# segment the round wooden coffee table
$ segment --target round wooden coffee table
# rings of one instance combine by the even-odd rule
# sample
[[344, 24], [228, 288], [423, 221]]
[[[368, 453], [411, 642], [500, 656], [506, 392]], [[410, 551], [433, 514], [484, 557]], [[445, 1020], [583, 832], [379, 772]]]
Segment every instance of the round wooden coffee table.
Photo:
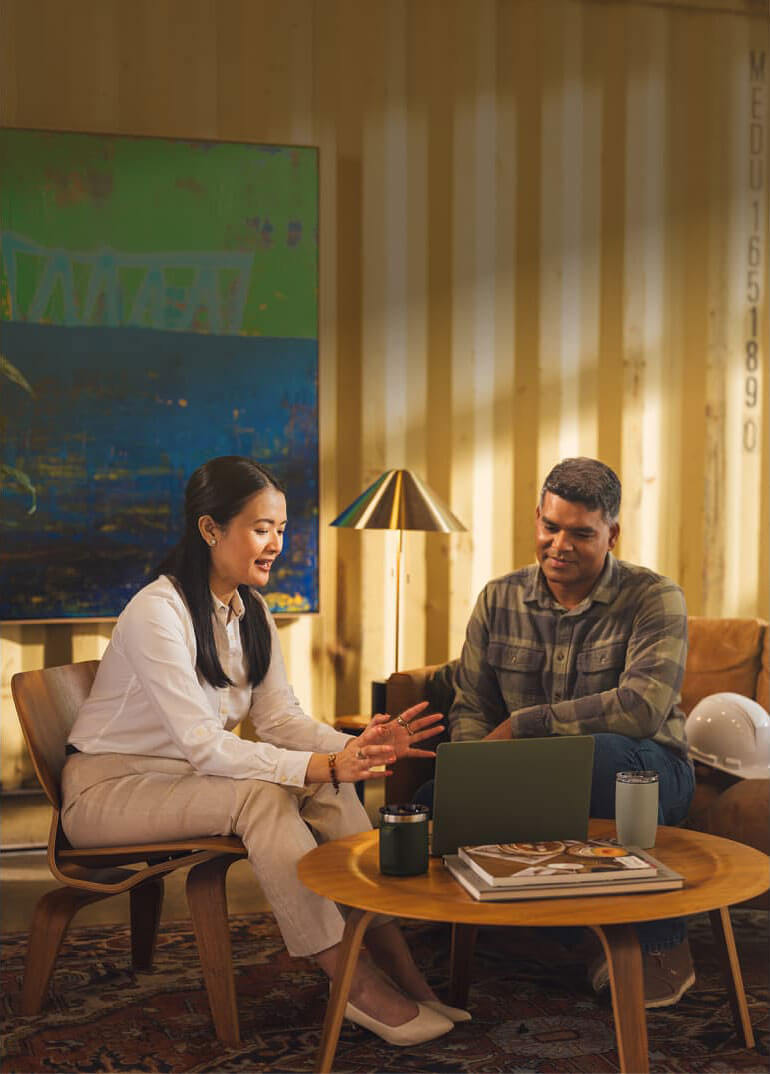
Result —
[[[659, 827], [653, 855], [685, 877], [685, 887], [676, 891], [616, 896], [579, 896], [507, 902], [479, 902], [466, 893], [438, 859], [431, 859], [427, 875], [401, 878], [380, 875], [378, 864], [378, 832], [374, 830], [324, 844], [304, 856], [297, 867], [301, 881], [315, 892], [350, 907], [341, 948], [340, 965], [330, 995], [316, 1069], [323, 1074], [331, 1070], [354, 969], [366, 928], [375, 913], [454, 924], [451, 956], [452, 1002], [461, 1001], [469, 985], [469, 964], [478, 925], [541, 926], [588, 926], [599, 936], [607, 957], [613, 1010], [621, 1072], [647, 1072], [649, 1066], [641, 955], [634, 923], [708, 911], [720, 955], [736, 1028], [747, 1048], [754, 1044], [728, 907], [768, 890], [768, 856], [738, 842], [683, 829]], [[591, 820], [589, 834], [593, 838], [615, 838], [614, 821]]]

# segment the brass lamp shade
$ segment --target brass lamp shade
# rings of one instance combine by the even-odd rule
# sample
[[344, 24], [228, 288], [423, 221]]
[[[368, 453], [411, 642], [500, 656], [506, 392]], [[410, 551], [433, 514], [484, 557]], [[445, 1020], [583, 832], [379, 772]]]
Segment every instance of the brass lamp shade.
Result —
[[403, 534], [405, 530], [446, 533], [464, 531], [466, 528], [435, 493], [409, 469], [387, 470], [335, 519], [330, 525], [337, 527], [364, 529], [397, 530], [399, 534], [395, 570], [395, 671], [399, 666], [399, 641], [401, 606], [401, 567], [403, 544]]
[[336, 527], [364, 529], [412, 530], [428, 532], [460, 532], [466, 529], [435, 492], [409, 470], [399, 469], [385, 471], [330, 524]]

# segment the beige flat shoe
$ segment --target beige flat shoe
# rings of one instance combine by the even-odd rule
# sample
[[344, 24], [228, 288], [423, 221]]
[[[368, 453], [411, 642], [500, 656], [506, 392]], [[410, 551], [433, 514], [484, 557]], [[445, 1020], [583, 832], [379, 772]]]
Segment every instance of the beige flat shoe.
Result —
[[472, 1020], [472, 1016], [469, 1011], [444, 1004], [437, 1000], [426, 1001], [424, 999], [421, 1004], [442, 1015], [454, 1023], [466, 1022]]
[[418, 1013], [416, 1017], [398, 1026], [392, 1026], [382, 1022], [366, 1014], [348, 1002], [345, 1009], [345, 1017], [356, 1024], [374, 1033], [390, 1044], [402, 1047], [416, 1045], [436, 1038], [446, 1033], [454, 1027], [454, 1022], [423, 1004], [418, 1003]]

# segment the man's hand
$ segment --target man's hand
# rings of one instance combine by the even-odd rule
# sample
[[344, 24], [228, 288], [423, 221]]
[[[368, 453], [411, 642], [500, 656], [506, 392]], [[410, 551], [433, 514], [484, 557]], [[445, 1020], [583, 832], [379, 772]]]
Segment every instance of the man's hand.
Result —
[[484, 740], [509, 740], [514, 737], [513, 730], [513, 725], [515, 718], [515, 713], [513, 713], [504, 720], [486, 736]]

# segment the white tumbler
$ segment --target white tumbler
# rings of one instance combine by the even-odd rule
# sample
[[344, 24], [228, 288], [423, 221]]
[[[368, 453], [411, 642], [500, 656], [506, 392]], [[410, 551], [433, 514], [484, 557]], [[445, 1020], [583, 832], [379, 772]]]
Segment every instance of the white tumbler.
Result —
[[655, 844], [658, 816], [659, 790], [659, 777], [656, 771], [628, 771], [616, 773], [615, 800], [615, 816], [618, 841], [625, 846], [636, 846], [642, 848], [652, 848]]

